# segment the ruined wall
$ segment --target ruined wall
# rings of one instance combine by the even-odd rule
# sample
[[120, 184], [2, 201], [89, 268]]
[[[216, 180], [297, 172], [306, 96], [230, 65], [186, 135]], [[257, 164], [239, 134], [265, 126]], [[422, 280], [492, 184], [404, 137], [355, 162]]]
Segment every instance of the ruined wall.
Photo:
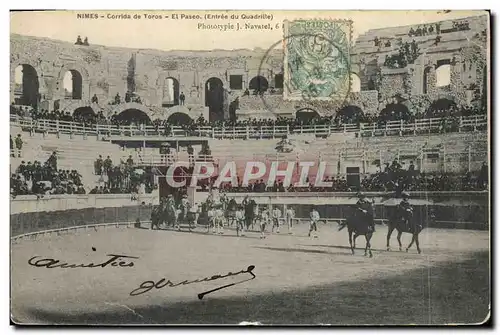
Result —
[[[312, 108], [322, 115], [331, 115], [337, 112], [324, 102], [294, 102], [284, 101], [281, 95], [270, 95], [264, 105], [259, 97], [243, 97], [243, 93], [254, 76], [260, 75], [268, 81], [269, 87], [274, 87], [275, 74], [283, 73], [283, 51], [275, 50], [268, 54], [262, 49], [251, 50], [175, 51], [141, 50], [100, 46], [81, 46], [66, 42], [11, 34], [11, 102], [15, 94], [15, 68], [22, 63], [32, 66], [37, 71], [41, 104], [52, 110], [55, 100], [72, 112], [77, 108], [90, 104], [91, 97], [96, 94], [99, 100], [98, 108], [106, 110], [106, 114], [122, 110], [126, 105], [109, 106], [118, 92], [124, 100], [126, 90], [133, 89], [142, 99], [142, 110], [152, 117], [165, 118], [175, 112], [186, 113], [192, 117], [207, 113], [205, 91], [206, 82], [211, 78], [217, 78], [222, 82], [227, 100], [225, 106], [239, 97], [241, 103], [237, 115], [265, 115], [272, 114], [293, 115], [298, 109]], [[458, 105], [469, 104], [483, 92], [487, 45], [485, 32], [488, 25], [487, 16], [463, 19], [469, 23], [470, 30], [442, 34], [440, 42], [436, 43], [436, 34], [408, 37], [410, 26], [370, 30], [358, 38], [352, 50], [351, 71], [360, 77], [362, 92], [349, 95], [345, 103], [361, 107], [365, 113], [376, 114], [398, 95], [409, 101], [408, 105], [423, 108], [433, 101], [442, 97], [452, 97]], [[403, 43], [417, 41], [420, 54], [413, 64], [401, 69], [389, 69], [384, 66], [385, 56], [396, 54]], [[68, 70], [75, 70], [82, 75], [82, 100], [68, 102], [64, 95], [63, 78]], [[174, 78], [179, 84], [179, 93], [184, 92], [186, 106], [174, 108], [162, 107], [165, 97], [165, 83], [168, 78]], [[436, 88], [436, 68], [439, 62], [448, 61], [451, 65], [450, 86]], [[230, 75], [241, 75], [243, 79], [242, 90], [231, 89], [229, 83]], [[381, 38], [386, 42], [381, 46], [374, 46], [374, 38]], [[452, 25], [452, 21], [441, 21], [442, 28]], [[390, 40], [390, 47], [384, 44]]]

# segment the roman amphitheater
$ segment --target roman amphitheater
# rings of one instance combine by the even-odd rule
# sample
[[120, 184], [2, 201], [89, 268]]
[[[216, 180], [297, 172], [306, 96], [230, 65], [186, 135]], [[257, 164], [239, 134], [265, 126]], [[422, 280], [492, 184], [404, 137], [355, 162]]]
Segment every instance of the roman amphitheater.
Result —
[[[14, 322], [52, 324], [144, 323], [158, 324], [259, 322], [265, 324], [303, 323], [346, 324], [398, 324], [481, 323], [487, 316], [489, 308], [489, 231], [490, 213], [489, 180], [488, 19], [486, 15], [419, 25], [369, 30], [354, 41], [351, 50], [351, 91], [341, 108], [332, 108], [327, 102], [283, 100], [283, 49], [168, 51], [108, 47], [11, 34], [10, 58], [11, 204], [12, 315]], [[267, 239], [259, 239], [257, 231], [248, 231], [246, 236], [238, 236], [230, 224], [223, 235], [213, 235], [204, 228], [150, 230], [151, 209], [170, 193], [179, 201], [185, 193], [191, 203], [204, 203], [214, 180], [208, 179], [193, 188], [173, 188], [165, 182], [167, 168], [180, 160], [190, 165], [174, 173], [178, 182], [192, 179], [194, 162], [213, 162], [216, 175], [227, 162], [236, 162], [239, 178], [247, 161], [258, 161], [283, 167], [286, 162], [327, 162], [323, 176], [316, 165], [309, 170], [309, 180], [322, 178], [331, 183], [328, 187], [285, 188], [278, 182], [267, 186], [257, 179], [252, 187], [220, 185], [219, 189], [240, 204], [247, 195], [261, 208], [294, 208], [297, 222], [293, 235], [267, 232]], [[174, 288], [135, 298], [128, 293], [141, 282], [165, 277], [177, 282], [235, 270], [254, 264], [256, 279], [198, 301], [195, 295], [210, 286]], [[394, 250], [386, 251], [388, 209], [399, 203], [402, 190], [408, 192], [417, 217], [426, 226], [421, 235], [422, 254]], [[337, 229], [355, 203], [358, 190], [375, 201], [377, 229], [372, 240], [374, 258], [351, 255], [346, 233]], [[108, 253], [139, 257], [134, 268], [54, 269], [30, 266], [27, 260], [36, 255], [75, 264], [103, 261]], [[319, 240], [307, 237], [309, 213], [314, 205], [321, 217]], [[404, 249], [410, 236], [403, 234]], [[258, 177], [267, 180], [269, 171]], [[364, 247], [364, 237], [357, 244]]]

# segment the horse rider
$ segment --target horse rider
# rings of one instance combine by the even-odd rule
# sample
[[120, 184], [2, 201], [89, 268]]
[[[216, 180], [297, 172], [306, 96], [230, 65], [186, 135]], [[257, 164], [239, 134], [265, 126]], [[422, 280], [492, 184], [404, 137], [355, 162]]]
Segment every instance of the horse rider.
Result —
[[282, 215], [281, 211], [277, 205], [276, 205], [272, 211], [271, 216], [272, 214], [272, 219], [273, 223], [272, 228], [272, 232], [274, 232], [274, 228], [277, 227], [277, 233], [281, 232], [280, 231], [280, 220]]
[[245, 206], [250, 202], [249, 197], [249, 195], [246, 195], [243, 200], [242, 203], [243, 206]]
[[315, 231], [314, 235], [312, 235], [316, 238], [318, 237], [317, 234], [317, 223], [320, 219], [320, 217], [319, 213], [314, 206], [313, 206], [310, 213], [310, 226], [308, 236], [310, 237], [313, 230]]
[[292, 207], [288, 207], [285, 212], [285, 219], [287, 223], [289, 234], [292, 234], [293, 220], [295, 216], [295, 213]]
[[410, 226], [411, 222], [410, 223], [410, 218], [413, 214], [413, 207], [410, 205], [409, 200], [409, 195], [407, 192], [403, 192], [402, 195], [403, 200], [400, 203], [397, 208], [399, 215], [401, 219], [405, 224], [407, 228], [410, 232], [415, 228]]
[[227, 194], [223, 192], [221, 192], [220, 198], [220, 202], [225, 205], [227, 205], [229, 201]]
[[363, 217], [367, 218], [369, 220], [370, 228], [371, 226], [373, 232], [375, 232], [374, 215], [373, 207], [373, 203], [369, 200], [365, 194], [361, 192], [358, 192], [358, 200], [356, 204], [357, 208], [357, 212]]

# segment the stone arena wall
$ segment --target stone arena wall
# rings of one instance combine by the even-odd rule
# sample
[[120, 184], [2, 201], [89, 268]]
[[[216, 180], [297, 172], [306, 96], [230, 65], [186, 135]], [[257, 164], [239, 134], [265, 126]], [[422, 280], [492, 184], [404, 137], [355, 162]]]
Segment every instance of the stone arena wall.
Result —
[[[456, 194], [444, 192], [439, 192], [424, 194], [415, 194], [414, 205], [416, 217], [430, 227], [484, 230], [489, 230], [489, 195], [485, 192], [455, 192]], [[29, 233], [65, 228], [97, 224], [123, 222], [135, 222], [138, 218], [141, 222], [150, 220], [151, 208], [150, 204], [113, 207], [91, 208], [70, 208], [63, 210], [30, 212], [28, 211], [15, 213], [10, 215], [10, 225], [11, 237]], [[328, 218], [337, 219], [344, 218], [351, 213], [356, 200], [354, 194], [332, 194], [318, 193], [277, 195], [261, 193], [262, 194], [250, 194], [260, 206], [266, 206], [270, 203], [283, 205], [294, 206], [297, 218], [308, 218], [312, 205], [316, 206], [322, 218]], [[394, 204], [389, 206], [381, 205], [381, 199], [377, 197], [376, 206], [376, 218], [385, 220]], [[240, 202], [246, 194], [242, 193], [228, 194]], [[429, 206], [422, 203], [420, 199], [434, 199], [437, 203]], [[200, 202], [206, 193], [197, 193], [196, 201]], [[435, 220], [429, 221], [431, 212], [435, 215]], [[26, 208], [36, 208], [35, 204]], [[34, 198], [31, 202], [37, 202]]]

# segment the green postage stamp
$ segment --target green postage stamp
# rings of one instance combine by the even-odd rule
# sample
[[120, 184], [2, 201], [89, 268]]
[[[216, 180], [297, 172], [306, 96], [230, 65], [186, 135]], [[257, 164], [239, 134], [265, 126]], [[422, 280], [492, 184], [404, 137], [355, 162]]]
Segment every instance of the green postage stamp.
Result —
[[302, 19], [291, 21], [285, 21], [284, 28], [284, 98], [288, 100], [321, 100], [340, 103], [346, 99], [350, 89], [350, 56], [349, 52], [351, 41], [352, 21], [346, 20], [324, 20]]

